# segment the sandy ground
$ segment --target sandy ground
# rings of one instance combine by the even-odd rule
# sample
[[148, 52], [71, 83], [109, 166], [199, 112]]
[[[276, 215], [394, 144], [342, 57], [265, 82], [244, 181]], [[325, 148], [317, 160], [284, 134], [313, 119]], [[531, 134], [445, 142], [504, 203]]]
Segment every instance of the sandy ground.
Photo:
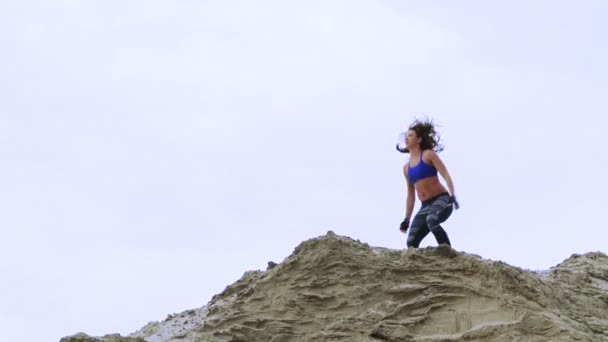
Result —
[[478, 256], [458, 252], [448, 247], [402, 250], [393, 250], [375, 247], [330, 232], [326, 235], [303, 242], [280, 264], [271, 264], [267, 270], [246, 272], [241, 279], [213, 298], [207, 306], [173, 316], [162, 322], [154, 322], [126, 337], [111, 335], [95, 338], [82, 334], [64, 338], [61, 342], [146, 342], [259, 341], [279, 342], [288, 341], [593, 341], [608, 341], [608, 256], [601, 253], [574, 255], [550, 270], [537, 272], [523, 270], [504, 263], [485, 260]]

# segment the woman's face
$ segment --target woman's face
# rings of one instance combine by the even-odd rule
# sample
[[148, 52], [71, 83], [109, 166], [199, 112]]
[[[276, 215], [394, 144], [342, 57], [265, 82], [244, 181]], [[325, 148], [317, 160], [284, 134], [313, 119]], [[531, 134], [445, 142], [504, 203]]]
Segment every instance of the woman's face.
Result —
[[409, 149], [414, 146], [416, 146], [420, 144], [421, 140], [422, 139], [418, 138], [416, 132], [413, 130], [408, 130], [408, 131], [405, 138], [406, 147]]

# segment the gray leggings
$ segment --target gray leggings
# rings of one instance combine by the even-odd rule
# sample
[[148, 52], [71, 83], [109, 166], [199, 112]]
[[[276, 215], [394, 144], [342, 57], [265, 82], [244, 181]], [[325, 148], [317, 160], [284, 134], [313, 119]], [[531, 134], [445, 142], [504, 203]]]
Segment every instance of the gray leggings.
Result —
[[446, 233], [440, 225], [443, 222], [452, 214], [452, 205], [450, 202], [450, 197], [448, 193], [442, 193], [422, 203], [422, 206], [411, 223], [410, 230], [407, 241], [407, 246], [418, 248], [421, 241], [427, 236], [429, 232], [432, 232], [436, 239], [438, 244], [444, 244], [451, 245], [448, 237]]

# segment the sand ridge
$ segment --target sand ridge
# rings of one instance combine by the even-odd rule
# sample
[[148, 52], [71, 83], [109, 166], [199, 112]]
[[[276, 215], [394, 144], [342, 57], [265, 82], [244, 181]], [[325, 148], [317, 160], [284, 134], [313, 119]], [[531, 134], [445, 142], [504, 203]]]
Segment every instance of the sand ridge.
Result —
[[[249, 271], [238, 281], [213, 298], [207, 306], [170, 317], [163, 322], [154, 322], [125, 338], [125, 342], [140, 338], [148, 342], [257, 341], [281, 342], [286, 341], [608, 341], [608, 256], [602, 253], [576, 254], [546, 272], [527, 271], [499, 261], [484, 260], [479, 256], [458, 252], [448, 247], [397, 250], [375, 247], [329, 232], [324, 236], [304, 241], [280, 264], [269, 263], [267, 271]], [[61, 342], [81, 342], [68, 336]], [[103, 337], [91, 341], [115, 342]]]

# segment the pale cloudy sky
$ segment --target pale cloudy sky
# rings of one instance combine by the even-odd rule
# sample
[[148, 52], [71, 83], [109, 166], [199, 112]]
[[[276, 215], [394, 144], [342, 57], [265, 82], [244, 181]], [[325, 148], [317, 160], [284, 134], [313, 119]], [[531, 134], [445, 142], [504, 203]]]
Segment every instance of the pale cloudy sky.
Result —
[[[150, 321], [165, 319], [167, 315], [202, 306], [248, 270], [265, 269], [267, 261], [281, 262], [301, 241], [333, 231], [373, 245], [397, 249], [405, 247], [405, 236], [398, 231], [405, 207], [405, 183], [400, 169], [408, 158], [393, 149], [397, 137], [415, 117], [431, 116], [439, 124], [446, 150], [440, 154], [452, 174], [461, 206], [444, 226], [455, 249], [529, 269], [548, 269], [573, 254], [606, 250], [607, 229], [603, 214], [608, 187], [602, 175], [608, 163], [605, 138], [608, 87], [606, 1], [417, 1], [378, 0], [236, 1], [23, 1], [0, 3], [0, 326], [7, 341], [54, 341], [80, 331], [93, 335], [134, 332]], [[437, 244], [430, 235], [422, 246]]]

